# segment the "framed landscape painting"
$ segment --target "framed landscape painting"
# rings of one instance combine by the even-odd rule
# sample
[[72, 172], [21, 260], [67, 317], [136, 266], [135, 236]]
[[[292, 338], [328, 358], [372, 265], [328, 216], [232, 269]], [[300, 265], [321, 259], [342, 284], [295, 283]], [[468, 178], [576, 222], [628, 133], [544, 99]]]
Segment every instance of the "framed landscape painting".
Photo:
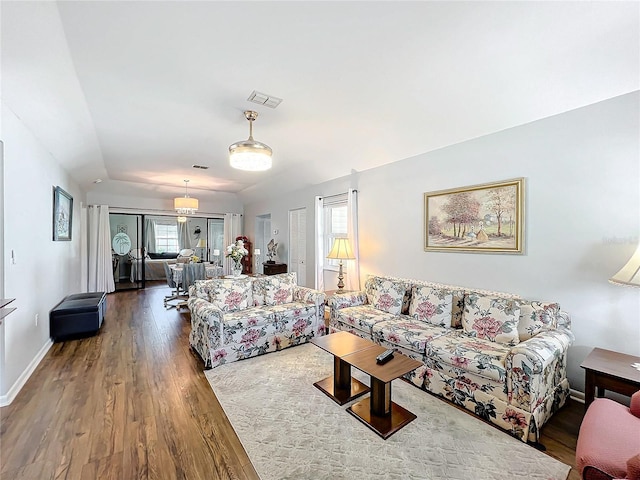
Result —
[[53, 241], [70, 241], [72, 233], [73, 197], [68, 193], [58, 186], [54, 187], [53, 216]]
[[524, 190], [524, 177], [500, 182], [424, 193], [425, 218], [425, 251], [523, 254]]

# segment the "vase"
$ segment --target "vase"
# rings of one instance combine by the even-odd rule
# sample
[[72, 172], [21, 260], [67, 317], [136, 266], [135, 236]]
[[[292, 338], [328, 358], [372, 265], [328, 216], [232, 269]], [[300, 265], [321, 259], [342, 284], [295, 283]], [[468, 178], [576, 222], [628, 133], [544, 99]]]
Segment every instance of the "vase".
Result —
[[239, 261], [234, 261], [232, 268], [232, 275], [235, 277], [239, 277], [242, 273], [242, 263]]

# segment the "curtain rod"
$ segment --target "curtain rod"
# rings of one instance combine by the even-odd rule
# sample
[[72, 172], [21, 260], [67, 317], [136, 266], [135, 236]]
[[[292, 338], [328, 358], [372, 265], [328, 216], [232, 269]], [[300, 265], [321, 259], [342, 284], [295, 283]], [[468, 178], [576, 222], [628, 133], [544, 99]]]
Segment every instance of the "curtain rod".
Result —
[[[318, 197], [321, 199], [325, 199], [337, 197], [345, 195], [348, 195], [349, 192], [347, 190], [347, 192], [331, 195], [322, 196], [322, 195]], [[351, 190], [355, 193], [359, 192], [355, 189]]]
[[[155, 215], [174, 216], [172, 217], [182, 216], [173, 211], [169, 210], [151, 209], [137, 209], [129, 207], [113, 207], [109, 206], [109, 213], [129, 213], [134, 214]], [[198, 218], [204, 216], [211, 215], [215, 215], [224, 216], [228, 214], [239, 215], [243, 215], [243, 214], [232, 212], [227, 213], [205, 212], [198, 212], [194, 216], [189, 215], [186, 217]], [[97, 206], [95, 205], [87, 205], [90, 206]]]

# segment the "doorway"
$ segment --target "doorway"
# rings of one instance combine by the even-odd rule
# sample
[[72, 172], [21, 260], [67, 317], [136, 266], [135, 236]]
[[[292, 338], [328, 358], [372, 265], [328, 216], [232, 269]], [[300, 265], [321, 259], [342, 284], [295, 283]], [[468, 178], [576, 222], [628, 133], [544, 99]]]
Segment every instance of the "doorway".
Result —
[[109, 213], [113, 274], [116, 291], [128, 290], [144, 288], [145, 259], [143, 253], [142, 222], [144, 216], [137, 214]]

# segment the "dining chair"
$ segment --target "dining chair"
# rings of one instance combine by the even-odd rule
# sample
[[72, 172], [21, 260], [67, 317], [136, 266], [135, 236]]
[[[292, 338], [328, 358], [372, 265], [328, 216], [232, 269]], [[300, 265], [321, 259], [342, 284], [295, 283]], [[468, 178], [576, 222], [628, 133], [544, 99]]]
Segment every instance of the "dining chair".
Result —
[[[178, 306], [182, 300], [181, 295], [179, 295], [179, 290], [178, 286], [175, 281], [173, 276], [173, 272], [170, 267], [168, 262], [163, 262], [163, 265], [167, 281], [167, 283], [171, 290], [169, 295], [164, 297], [164, 304], [165, 308], [172, 308]], [[169, 303], [175, 300], [179, 303]]]

